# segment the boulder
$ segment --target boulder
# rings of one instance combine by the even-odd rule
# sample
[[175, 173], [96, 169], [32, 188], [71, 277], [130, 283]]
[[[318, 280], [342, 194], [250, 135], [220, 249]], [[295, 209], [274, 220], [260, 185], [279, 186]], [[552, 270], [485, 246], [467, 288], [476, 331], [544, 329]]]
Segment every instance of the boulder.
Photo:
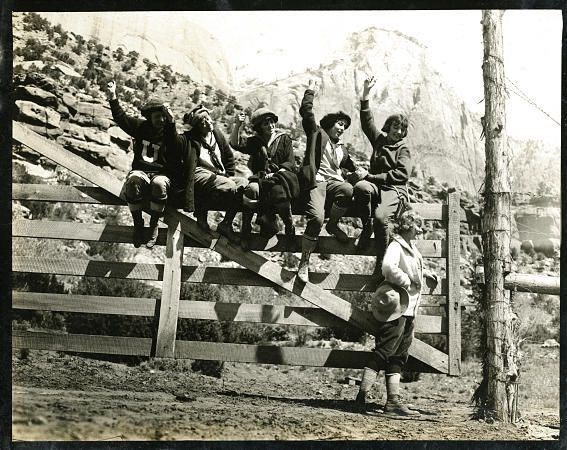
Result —
[[90, 162], [100, 166], [108, 165], [107, 157], [110, 151], [108, 146], [99, 145], [92, 142], [87, 142], [65, 136], [61, 136], [57, 138], [57, 142], [65, 148], [81, 156]]
[[110, 136], [106, 133], [101, 132], [93, 129], [85, 129], [84, 132], [85, 139], [102, 145], [110, 145], [111, 141]]
[[54, 65], [54, 67], [60, 71], [62, 73], [67, 76], [74, 77], [81, 77], [81, 75], [74, 70], [70, 65], [65, 63], [60, 62]]
[[124, 150], [128, 150], [130, 146], [131, 142], [131, 137], [126, 133], [118, 126], [113, 126], [108, 129], [108, 133], [112, 141]]
[[39, 105], [44, 106], [51, 107], [56, 109], [58, 106], [58, 101], [55, 95], [40, 88], [31, 86], [17, 86], [14, 91], [14, 100], [25, 100], [33, 102]]
[[42, 126], [27, 124], [26, 127], [35, 132], [41, 135], [46, 137], [56, 139], [59, 135], [63, 134], [63, 130], [60, 128], [48, 128], [44, 126]]
[[554, 339], [548, 339], [544, 341], [544, 343], [540, 346], [545, 348], [552, 347], [560, 347], [560, 343], [558, 342]]
[[74, 116], [77, 112], [77, 104], [78, 102], [75, 96], [69, 93], [64, 93], [61, 99], [64, 105], [68, 108], [70, 113]]
[[107, 118], [111, 118], [111, 113], [109, 108], [99, 103], [94, 103], [79, 101], [77, 104], [77, 109], [78, 113], [88, 116]]
[[56, 81], [42, 73], [38, 72], [31, 72], [26, 75], [25, 84], [30, 85], [31, 84], [53, 93], [57, 92], [58, 88], [58, 84]]
[[93, 121], [93, 125], [101, 129], [106, 130], [111, 126], [111, 122], [109, 119], [101, 117], [94, 117]]
[[22, 170], [27, 174], [32, 176], [41, 178], [45, 180], [52, 180], [56, 179], [56, 175], [55, 171], [50, 171], [45, 169], [39, 165], [33, 164], [27, 161], [14, 161], [14, 164], [19, 165]]
[[17, 110], [17, 120], [36, 125], [43, 125], [52, 128], [58, 128], [60, 124], [60, 114], [48, 107], [44, 107], [32, 102], [24, 100], [17, 100], [15, 103]]
[[70, 115], [68, 107], [63, 104], [60, 103], [57, 108], [57, 111], [60, 115], [62, 119], [68, 119]]
[[75, 139], [81, 140], [83, 141], [85, 140], [84, 133], [84, 129], [76, 124], [67, 122], [62, 128], [66, 134]]
[[111, 147], [111, 148], [107, 157], [107, 160], [111, 167], [112, 167], [118, 171], [120, 171], [122, 178], [131, 168], [131, 157], [121, 149]]

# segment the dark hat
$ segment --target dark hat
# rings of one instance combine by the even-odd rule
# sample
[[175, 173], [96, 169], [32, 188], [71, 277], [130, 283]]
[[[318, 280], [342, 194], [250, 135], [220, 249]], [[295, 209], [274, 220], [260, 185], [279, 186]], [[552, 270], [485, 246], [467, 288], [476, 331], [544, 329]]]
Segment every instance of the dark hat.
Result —
[[265, 107], [261, 107], [254, 111], [251, 116], [251, 121], [253, 128], [261, 124], [266, 118], [270, 117], [276, 122], [278, 122], [278, 116], [274, 112], [269, 109]]
[[409, 304], [409, 294], [406, 289], [396, 286], [395, 286], [385, 281], [383, 281], [372, 295], [371, 311], [375, 319], [381, 322], [387, 322], [399, 319], [406, 310]]
[[188, 125], [192, 127], [196, 126], [206, 115], [210, 115], [210, 111], [201, 104], [200, 104], [187, 113], [184, 114], [183, 119], [183, 123]]
[[150, 118], [150, 116], [151, 112], [155, 111], [159, 111], [163, 110], [165, 102], [161, 99], [157, 98], [150, 98], [140, 109], [142, 116], [148, 119]]
[[337, 121], [342, 120], [346, 122], [345, 130], [349, 128], [351, 124], [351, 118], [348, 114], [341, 110], [325, 115], [320, 121], [320, 125], [323, 130], [327, 130], [331, 128]]

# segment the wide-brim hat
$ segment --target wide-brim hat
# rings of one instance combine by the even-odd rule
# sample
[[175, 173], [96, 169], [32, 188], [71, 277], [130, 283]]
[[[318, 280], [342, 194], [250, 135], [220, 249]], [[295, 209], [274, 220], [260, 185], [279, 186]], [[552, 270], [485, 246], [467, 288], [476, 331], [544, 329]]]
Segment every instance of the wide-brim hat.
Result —
[[409, 294], [406, 289], [396, 286], [384, 281], [378, 287], [376, 291], [372, 294], [371, 311], [375, 319], [381, 322], [387, 322], [395, 320], [402, 316], [407, 309], [409, 304]]
[[274, 122], [278, 122], [278, 116], [274, 112], [269, 109], [265, 107], [261, 107], [254, 111], [251, 116], [251, 122], [253, 127], [261, 124], [264, 120], [268, 118], [273, 118]]

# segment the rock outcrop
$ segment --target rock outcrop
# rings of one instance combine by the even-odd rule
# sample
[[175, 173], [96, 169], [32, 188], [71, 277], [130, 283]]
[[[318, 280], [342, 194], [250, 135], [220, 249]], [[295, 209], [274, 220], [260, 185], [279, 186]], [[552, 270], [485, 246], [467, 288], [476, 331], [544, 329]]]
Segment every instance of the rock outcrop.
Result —
[[92, 38], [112, 48], [122, 47], [125, 52], [135, 51], [156, 64], [171, 66], [173, 70], [189, 75], [195, 81], [210, 84], [222, 89], [228, 89], [232, 83], [228, 64], [223, 49], [215, 38], [198, 24], [187, 21], [185, 17], [168, 15], [166, 19], [160, 12], [152, 15], [130, 12], [131, 18], [126, 20], [123, 15], [119, 16], [112, 13], [92, 12], [88, 14], [47, 12], [40, 14], [54, 24], [59, 24], [65, 29], [81, 35], [87, 39]]
[[381, 126], [388, 115], [395, 112], [408, 114], [410, 121], [410, 129], [407, 137], [416, 166], [414, 170], [417, 174], [431, 175], [454, 186], [476, 191], [482, 182], [484, 170], [480, 118], [472, 114], [429, 63], [426, 49], [415, 40], [399, 33], [373, 28], [352, 35], [347, 45], [334, 60], [321, 64], [319, 68], [294, 75], [282, 80], [258, 86], [252, 86], [241, 95], [244, 104], [264, 102], [276, 111], [284, 124], [300, 124], [298, 111], [303, 93], [309, 79], [314, 79], [320, 82], [320, 91], [314, 104], [316, 115], [319, 119], [327, 112], [343, 109], [353, 118], [353, 124], [345, 135], [345, 141], [352, 144], [356, 152], [366, 160], [371, 151], [370, 144], [363, 134], [359, 122], [360, 96], [364, 79], [367, 75], [374, 74], [378, 81], [371, 98], [371, 106], [377, 125]]

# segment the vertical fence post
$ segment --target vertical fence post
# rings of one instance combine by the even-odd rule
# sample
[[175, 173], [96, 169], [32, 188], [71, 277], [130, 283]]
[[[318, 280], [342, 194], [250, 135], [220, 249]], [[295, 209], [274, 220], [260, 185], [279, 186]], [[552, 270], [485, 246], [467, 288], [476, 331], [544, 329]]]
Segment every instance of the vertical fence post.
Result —
[[156, 344], [156, 357], [169, 358], [174, 358], [176, 332], [177, 328], [181, 282], [181, 271], [183, 258], [184, 236], [180, 229], [179, 220], [174, 220], [169, 224], [168, 228], [162, 290]]
[[448, 214], [447, 231], [448, 253], [446, 273], [448, 286], [447, 295], [448, 335], [448, 374], [456, 376], [460, 375], [461, 365], [461, 324], [460, 289], [460, 194], [456, 191], [448, 193]]

